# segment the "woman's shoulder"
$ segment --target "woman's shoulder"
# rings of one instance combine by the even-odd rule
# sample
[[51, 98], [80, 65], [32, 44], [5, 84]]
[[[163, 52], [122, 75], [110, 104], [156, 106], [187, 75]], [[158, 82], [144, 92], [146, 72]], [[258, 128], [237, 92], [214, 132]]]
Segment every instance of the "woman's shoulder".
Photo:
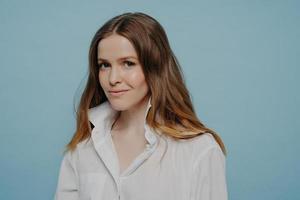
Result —
[[176, 139], [178, 140], [171, 139], [171, 144], [175, 147], [177, 152], [180, 152], [186, 156], [190, 157], [193, 160], [198, 159], [210, 151], [214, 149], [220, 152], [222, 152], [222, 151], [219, 145], [212, 134], [210, 133], [203, 133], [203, 134], [187, 139]]
[[197, 149], [199, 151], [208, 149], [214, 147], [219, 146], [213, 135], [210, 133], [206, 132], [192, 138], [186, 139], [179, 139], [176, 141], [180, 144], [179, 145], [185, 146], [189, 148]]
[[73, 160], [79, 155], [77, 154], [82, 154], [87, 151], [88, 151], [92, 148], [93, 148], [91, 138], [87, 138], [79, 142], [73, 150], [68, 149], [67, 151], [66, 151], [64, 156], [69, 158]]

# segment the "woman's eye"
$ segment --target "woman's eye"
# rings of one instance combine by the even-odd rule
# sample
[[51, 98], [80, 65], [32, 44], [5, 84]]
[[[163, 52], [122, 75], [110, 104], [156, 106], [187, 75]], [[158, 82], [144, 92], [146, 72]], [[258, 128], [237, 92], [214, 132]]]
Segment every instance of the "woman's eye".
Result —
[[130, 61], [124, 61], [125, 65], [130, 66], [136, 65], [135, 64], [135, 63]]
[[109, 64], [107, 63], [98, 63], [98, 67], [100, 68], [104, 67], [104, 68], [109, 66]]

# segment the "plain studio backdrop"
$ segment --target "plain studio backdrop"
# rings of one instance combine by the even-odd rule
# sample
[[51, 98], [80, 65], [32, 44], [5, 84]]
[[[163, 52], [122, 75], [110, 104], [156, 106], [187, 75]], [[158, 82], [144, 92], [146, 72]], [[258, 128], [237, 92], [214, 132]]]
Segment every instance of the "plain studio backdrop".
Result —
[[109, 18], [127, 11], [140, 11], [155, 17], [166, 30], [171, 46], [180, 62], [198, 116], [207, 126], [218, 132], [224, 141], [228, 150], [227, 163], [227, 179], [229, 198], [233, 200], [300, 199], [299, 180], [300, 159], [296, 152], [300, 152], [299, 114], [300, 110], [299, 74], [300, 36], [300, 3], [296, 1], [257, 0], [157, 1], [90, 1], [68, 0], [52, 1], [30, 0], [0, 0], [0, 114], [0, 199], [7, 200], [24, 199], [37, 200], [52, 199], [55, 192], [63, 148], [72, 136], [75, 129], [74, 103], [77, 103], [87, 77], [88, 52], [91, 39], [98, 28]]

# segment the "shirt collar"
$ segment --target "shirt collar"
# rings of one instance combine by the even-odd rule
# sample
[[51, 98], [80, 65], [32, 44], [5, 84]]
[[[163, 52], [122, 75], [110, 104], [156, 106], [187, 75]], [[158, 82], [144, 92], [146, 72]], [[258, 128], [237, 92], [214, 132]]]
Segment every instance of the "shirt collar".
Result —
[[[90, 122], [94, 125], [94, 129], [92, 131], [91, 136], [92, 134], [92, 139], [99, 144], [103, 142], [105, 138], [110, 132], [111, 127], [118, 112], [118, 111], [113, 109], [109, 101], [107, 101], [95, 107], [89, 109], [88, 112], [88, 117]], [[147, 115], [152, 105], [151, 104], [151, 95], [150, 97], [147, 104], [146, 110], [144, 114], [143, 121], [145, 132], [145, 137], [148, 143], [148, 147], [153, 145], [157, 142], [157, 138], [156, 135], [151, 128], [147, 125], [146, 120]]]

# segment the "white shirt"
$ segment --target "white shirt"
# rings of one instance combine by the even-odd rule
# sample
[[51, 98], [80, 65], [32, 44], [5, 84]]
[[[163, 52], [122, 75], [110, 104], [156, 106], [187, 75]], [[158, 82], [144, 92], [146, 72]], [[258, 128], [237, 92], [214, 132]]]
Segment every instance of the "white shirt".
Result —
[[149, 99], [146, 111], [144, 117], [145, 137], [148, 143], [143, 152], [120, 174], [118, 160], [110, 132], [111, 126], [116, 116], [117, 111], [113, 109], [108, 101], [89, 110], [88, 114], [90, 122], [95, 126], [92, 131], [90, 140], [87, 139], [79, 143], [72, 154], [69, 150], [64, 156], [60, 168], [57, 187], [55, 195], [55, 200], [151, 200], [227, 200], [227, 192], [225, 168], [225, 158], [219, 146], [211, 134], [207, 133], [188, 140], [181, 139], [178, 142], [169, 136], [155, 132], [148, 126], [145, 119], [151, 105]]

